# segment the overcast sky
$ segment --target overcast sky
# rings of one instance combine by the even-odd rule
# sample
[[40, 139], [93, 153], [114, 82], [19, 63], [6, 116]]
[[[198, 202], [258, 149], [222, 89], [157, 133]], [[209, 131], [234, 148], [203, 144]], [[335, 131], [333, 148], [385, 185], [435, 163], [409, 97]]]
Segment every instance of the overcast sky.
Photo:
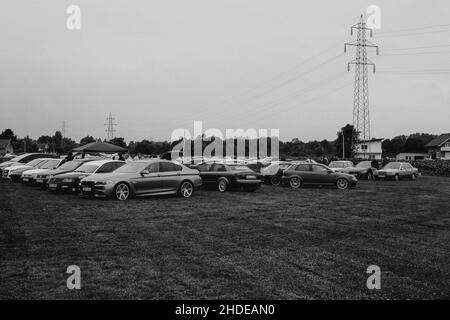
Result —
[[[345, 1], [327, 0], [302, 1], [296, 0], [84, 0], [63, 1], [0, 0], [0, 129], [11, 128], [20, 136], [27, 135], [34, 137], [53, 134], [66, 120], [68, 136], [77, 140], [86, 135], [105, 138], [105, 119], [110, 111], [117, 120], [117, 136], [123, 136], [127, 141], [146, 139], [168, 140], [173, 130], [179, 127], [192, 128], [194, 120], [202, 120], [205, 128], [279, 128], [281, 139], [285, 140], [297, 137], [302, 140], [334, 139], [338, 129], [352, 120], [354, 72], [346, 72], [346, 63], [354, 58], [354, 50], [343, 53], [343, 42], [351, 40], [349, 29], [370, 4], [377, 4], [381, 9], [381, 30], [375, 32], [372, 41], [380, 46], [381, 54], [378, 58], [372, 50], [368, 55], [377, 65], [377, 73], [370, 75], [369, 82], [372, 137], [388, 138], [400, 134], [419, 132], [439, 133], [450, 132], [450, 73], [419, 72], [410, 74], [382, 71], [450, 70], [450, 0]], [[81, 7], [81, 30], [70, 31], [66, 27], [66, 9], [71, 3]], [[417, 47], [431, 47], [422, 49], [402, 50]], [[434, 28], [421, 28], [442, 25]]]

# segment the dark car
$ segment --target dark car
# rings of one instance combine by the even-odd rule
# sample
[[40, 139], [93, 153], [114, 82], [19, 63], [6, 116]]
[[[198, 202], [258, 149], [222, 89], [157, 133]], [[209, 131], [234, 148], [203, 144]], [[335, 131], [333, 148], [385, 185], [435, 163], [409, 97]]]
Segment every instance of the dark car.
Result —
[[40, 158], [57, 158], [59, 157], [55, 154], [41, 153], [25, 153], [10, 160], [2, 163], [0, 165], [0, 176], [2, 173], [3, 168], [9, 167], [9, 166], [21, 164], [25, 164], [33, 160]]
[[207, 188], [210, 187], [216, 187], [220, 192], [224, 192], [229, 189], [242, 189], [245, 191], [256, 191], [261, 185], [261, 175], [248, 168], [246, 165], [238, 164], [210, 163], [202, 163], [198, 168], [203, 185]]
[[376, 170], [377, 169], [372, 166], [372, 161], [361, 161], [363, 162], [359, 162], [356, 166], [351, 166], [340, 169], [339, 172], [350, 174], [355, 176], [360, 179], [364, 179], [371, 180], [373, 179], [373, 174]]
[[96, 173], [110, 173], [117, 169], [125, 164], [125, 161], [111, 160], [97, 160], [85, 163], [72, 172], [62, 174], [51, 177], [48, 182], [48, 188], [49, 192], [56, 191], [64, 190], [71, 191], [79, 191], [79, 186], [80, 180]]
[[40, 186], [44, 188], [48, 187], [47, 186], [47, 183], [50, 177], [56, 176], [62, 174], [75, 171], [76, 169], [82, 165], [87, 162], [93, 161], [99, 159], [74, 159], [74, 160], [64, 163], [57, 168], [53, 170], [48, 170], [41, 172], [36, 176], [35, 183]]
[[333, 185], [340, 189], [345, 189], [356, 186], [357, 182], [357, 178], [355, 176], [339, 172], [335, 172], [323, 164], [313, 164], [299, 163], [301, 164], [294, 165], [284, 171], [282, 179], [283, 183], [295, 189], [302, 187], [304, 185]]

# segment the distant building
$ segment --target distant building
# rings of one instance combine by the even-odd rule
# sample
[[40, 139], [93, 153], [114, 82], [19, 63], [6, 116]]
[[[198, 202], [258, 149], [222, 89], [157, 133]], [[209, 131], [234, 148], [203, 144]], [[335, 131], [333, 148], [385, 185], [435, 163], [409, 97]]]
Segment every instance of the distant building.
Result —
[[450, 160], [450, 133], [446, 133], [439, 136], [424, 146], [427, 148], [429, 156], [432, 159], [446, 159]]
[[397, 162], [398, 161], [403, 160], [422, 160], [428, 158], [428, 153], [399, 153], [396, 157]]
[[381, 160], [382, 158], [382, 143], [383, 139], [370, 139], [372, 140], [360, 141], [358, 142], [356, 150], [356, 157], [358, 158], [372, 160], [372, 159]]
[[7, 139], [0, 139], [0, 155], [4, 155], [8, 153], [13, 153], [14, 151], [13, 147], [11, 143], [11, 140]]

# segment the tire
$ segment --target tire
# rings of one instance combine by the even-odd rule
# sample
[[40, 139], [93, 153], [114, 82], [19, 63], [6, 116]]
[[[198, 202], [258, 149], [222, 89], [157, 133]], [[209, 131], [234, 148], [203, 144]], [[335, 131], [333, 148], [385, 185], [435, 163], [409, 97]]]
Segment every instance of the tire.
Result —
[[343, 178], [338, 178], [336, 182], [336, 185], [337, 189], [341, 190], [345, 190], [349, 188], [349, 181], [347, 179]]
[[281, 178], [278, 176], [272, 176], [270, 179], [270, 183], [275, 186], [279, 186], [281, 183]]
[[228, 188], [228, 183], [225, 179], [221, 178], [223, 179], [219, 179], [217, 186], [219, 192], [225, 192]]
[[184, 198], [187, 198], [191, 197], [194, 191], [194, 188], [193, 184], [189, 181], [183, 181], [180, 186], [179, 191], [179, 195]]
[[298, 177], [293, 177], [289, 179], [289, 186], [293, 189], [297, 189], [301, 187], [302, 185], [302, 180]]
[[114, 188], [114, 194], [113, 194], [115, 199], [120, 201], [124, 201], [129, 199], [131, 195], [131, 190], [128, 184], [124, 183], [118, 183]]

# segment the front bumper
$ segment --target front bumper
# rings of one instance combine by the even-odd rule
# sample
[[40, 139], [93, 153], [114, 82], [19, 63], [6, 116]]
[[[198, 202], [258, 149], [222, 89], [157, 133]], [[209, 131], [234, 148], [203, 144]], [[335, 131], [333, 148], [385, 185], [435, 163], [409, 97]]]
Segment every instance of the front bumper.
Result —
[[79, 185], [80, 193], [84, 196], [88, 196], [95, 197], [93, 196], [108, 197], [112, 197], [114, 186], [114, 184], [107, 184], [109, 185], [101, 184], [95, 184], [94, 182], [90, 181], [82, 181]]
[[67, 182], [53, 181], [49, 181], [47, 185], [48, 190], [51, 191], [70, 191], [75, 192], [79, 190], [79, 188], [78, 181], [74, 182]]

